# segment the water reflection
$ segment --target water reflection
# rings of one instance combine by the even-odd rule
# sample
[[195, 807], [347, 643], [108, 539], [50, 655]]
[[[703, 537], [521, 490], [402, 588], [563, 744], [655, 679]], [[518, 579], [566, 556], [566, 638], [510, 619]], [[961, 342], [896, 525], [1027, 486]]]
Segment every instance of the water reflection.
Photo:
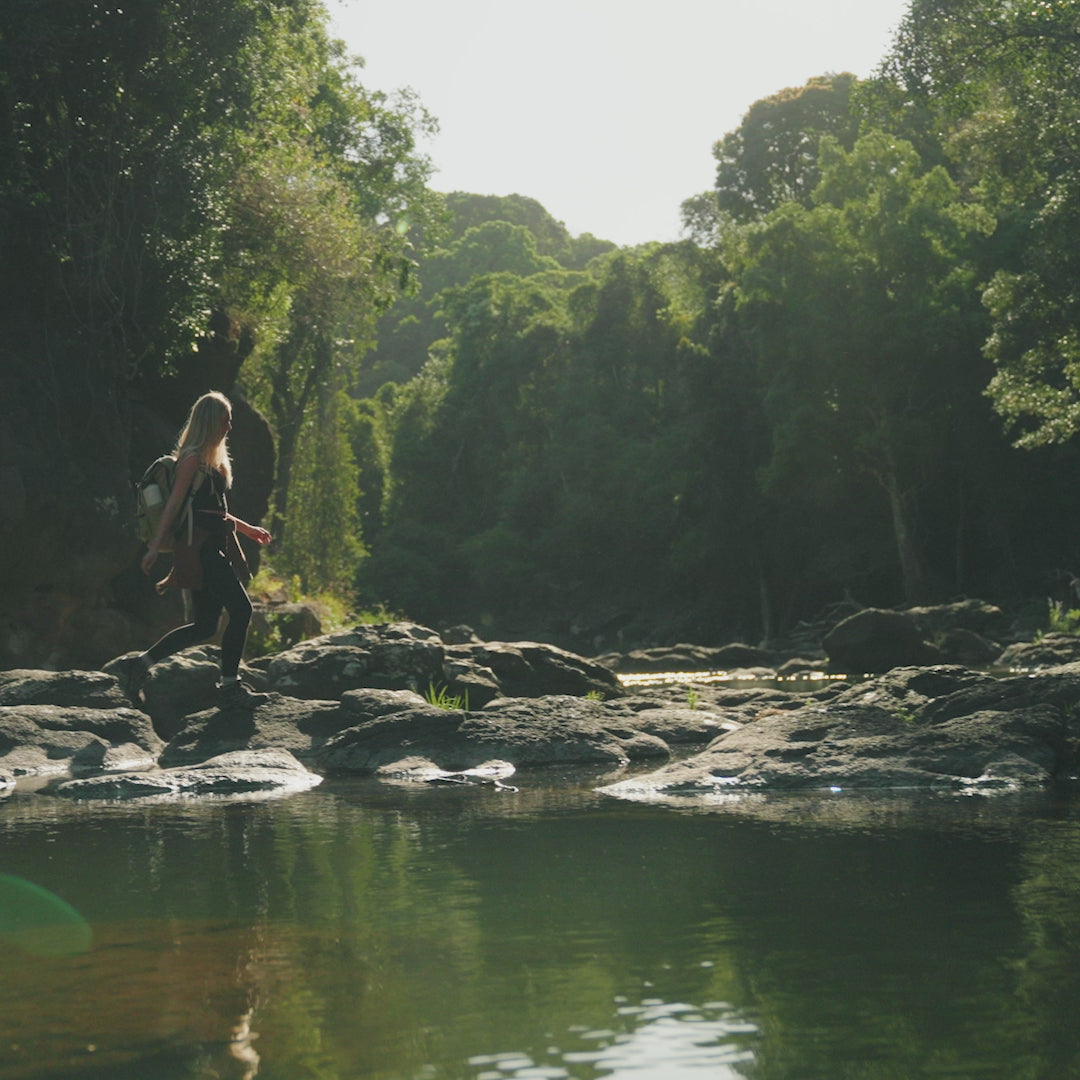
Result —
[[65, 896], [93, 925], [96, 945], [85, 955], [16, 961], [0, 954], [0, 1079], [345, 1080], [649, 1077], [709, 1076], [763, 1080], [1080, 1076], [1080, 1042], [1074, 1021], [1080, 1002], [1080, 817], [1073, 803], [1002, 801], [986, 806], [891, 801], [857, 823], [812, 814], [809, 802], [776, 817], [682, 812], [615, 802], [593, 793], [596, 776], [577, 784], [532, 775], [517, 794], [478, 788], [392, 788], [374, 783], [337, 783], [283, 802], [262, 805], [96, 808], [14, 797], [0, 807], [0, 866]]

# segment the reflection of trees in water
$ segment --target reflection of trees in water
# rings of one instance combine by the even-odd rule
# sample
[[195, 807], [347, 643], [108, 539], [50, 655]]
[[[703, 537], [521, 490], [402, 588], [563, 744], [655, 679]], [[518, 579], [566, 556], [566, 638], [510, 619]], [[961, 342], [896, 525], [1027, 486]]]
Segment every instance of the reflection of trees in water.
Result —
[[1027, 950], [1017, 967], [1019, 1001], [1033, 1028], [1033, 1039], [1039, 1067], [1032, 1075], [1039, 1077], [1080, 1077], [1080, 822], [1058, 822], [1037, 827], [1024, 849], [1024, 878], [1015, 891], [1016, 903], [1023, 918]]
[[1012, 845], [919, 830], [814, 831], [791, 829], [749, 831], [726, 852], [732, 863], [715, 900], [727, 923], [729, 953], [743, 993], [734, 1001], [761, 1032], [751, 1073], [756, 1080], [811, 1080], [856, 1077], [866, 1080], [904, 1080], [938, 1074], [969, 1076], [986, 1061], [996, 1063], [986, 1076], [1023, 1076], [1030, 1049], [1024, 1024], [1017, 1018], [1014, 977], [1003, 957], [1017, 951], [1021, 934], [1008, 892], [1016, 877]]
[[[704, 1017], [732, 1033], [724, 1061], [760, 1080], [813, 1080], [818, 1077], [905, 1080], [940, 1072], [1002, 1076], [1028, 1079], [1079, 1074], [1073, 1018], [1080, 995], [1077, 934], [1080, 921], [1080, 825], [1036, 825], [1029, 841], [978, 829], [918, 828], [815, 829], [684, 814], [607, 802], [580, 812], [488, 791], [403, 793], [344, 788], [270, 804], [117, 815], [107, 823], [50, 822], [72, 859], [64, 890], [94, 924], [96, 946], [76, 972], [39, 963], [20, 975], [18, 993], [0, 988], [0, 1072], [6, 1038], [17, 1028], [53, 1062], [72, 1061], [80, 1031], [100, 1032], [95, 1056], [112, 1067], [165, 1052], [175, 1067], [195, 1060], [228, 1080], [416, 1074], [426, 1064], [462, 1069], [469, 1058], [515, 1051], [551, 1065], [550, 1046], [574, 1051], [570, 1033], [590, 1024], [629, 1039], [681, 1035], [682, 1013], [666, 1013], [649, 1030], [640, 1003], [727, 1004]], [[17, 872], [48, 884], [49, 849], [31, 829], [14, 854]]]

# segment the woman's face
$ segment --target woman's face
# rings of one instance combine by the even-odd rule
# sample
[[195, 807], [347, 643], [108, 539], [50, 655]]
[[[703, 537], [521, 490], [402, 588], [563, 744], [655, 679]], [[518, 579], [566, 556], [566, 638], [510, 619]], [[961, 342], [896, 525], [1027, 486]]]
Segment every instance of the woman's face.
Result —
[[222, 416], [218, 438], [219, 442], [224, 440], [231, 429], [231, 410], [226, 410]]

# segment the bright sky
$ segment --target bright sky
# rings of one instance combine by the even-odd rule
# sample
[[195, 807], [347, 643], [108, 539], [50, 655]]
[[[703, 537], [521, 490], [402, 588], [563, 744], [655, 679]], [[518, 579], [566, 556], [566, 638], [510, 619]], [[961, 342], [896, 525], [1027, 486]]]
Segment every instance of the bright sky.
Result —
[[681, 200], [713, 186], [712, 143], [734, 128], [754, 101], [823, 73], [846, 71], [869, 76], [887, 51], [893, 32], [907, 9], [907, 0], [587, 0], [327, 0], [332, 32], [366, 62], [362, 78], [367, 88], [390, 91], [410, 86], [441, 125], [439, 135], [423, 145], [436, 167], [434, 188], [500, 195], [516, 193], [536, 198], [575, 235], [587, 232], [622, 245], [679, 238]]

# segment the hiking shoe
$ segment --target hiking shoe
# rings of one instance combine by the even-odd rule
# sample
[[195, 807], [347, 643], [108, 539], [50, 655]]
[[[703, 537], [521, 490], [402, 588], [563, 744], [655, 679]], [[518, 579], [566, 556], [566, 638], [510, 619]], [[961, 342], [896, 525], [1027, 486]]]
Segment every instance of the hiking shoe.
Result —
[[116, 665], [115, 673], [120, 689], [134, 705], [141, 706], [141, 689], [147, 678], [150, 670], [140, 655], [123, 657]]
[[269, 700], [270, 694], [258, 692], [241, 681], [238, 680], [230, 683], [218, 686], [218, 701], [221, 706], [241, 705], [248, 707], [253, 707], [263, 704]]

